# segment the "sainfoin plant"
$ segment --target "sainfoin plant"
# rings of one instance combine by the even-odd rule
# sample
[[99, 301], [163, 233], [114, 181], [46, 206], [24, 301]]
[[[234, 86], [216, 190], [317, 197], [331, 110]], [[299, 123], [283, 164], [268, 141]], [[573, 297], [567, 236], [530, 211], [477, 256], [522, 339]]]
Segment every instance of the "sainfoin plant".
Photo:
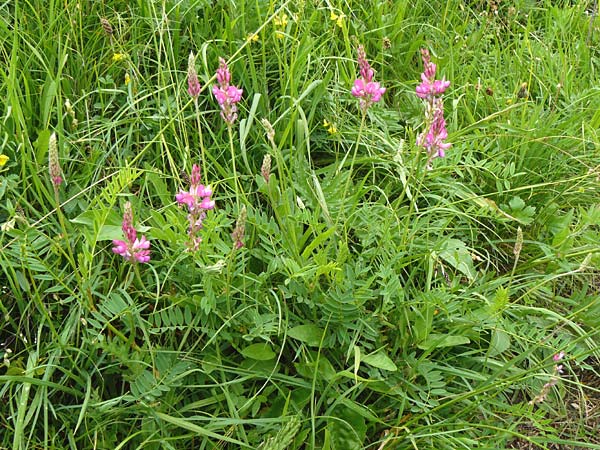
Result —
[[562, 2], [561, 7], [539, 7], [543, 2], [446, 2], [438, 9], [436, 2], [272, 1], [59, 2], [0, 2], [0, 47], [3, 51], [0, 178], [0, 449], [257, 449], [261, 450], [524, 449], [600, 449], [597, 374], [600, 370], [600, 243], [599, 88], [595, 68], [598, 37], [591, 2]]

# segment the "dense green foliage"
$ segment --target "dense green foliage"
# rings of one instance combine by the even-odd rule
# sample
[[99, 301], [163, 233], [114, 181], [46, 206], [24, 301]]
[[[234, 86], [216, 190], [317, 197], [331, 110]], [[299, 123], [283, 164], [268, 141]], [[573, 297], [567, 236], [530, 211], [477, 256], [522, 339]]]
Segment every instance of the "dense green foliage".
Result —
[[[0, 3], [0, 153], [9, 158], [0, 169], [0, 374], [0, 448], [105, 449], [127, 448], [377, 449], [534, 448], [598, 448], [599, 384], [587, 383], [600, 373], [600, 83], [600, 33], [589, 2], [468, 2], [412, 0], [175, 0], [101, 1], [17, 0]], [[440, 75], [453, 82], [444, 97], [451, 149], [428, 170], [416, 138], [423, 128], [424, 106], [414, 92], [423, 69], [419, 49], [428, 47]], [[187, 212], [175, 202], [175, 194], [186, 188], [193, 163], [201, 164], [203, 182], [212, 186], [217, 208], [207, 212], [199, 251], [187, 251]], [[121, 220], [125, 201], [133, 205], [135, 228], [152, 242], [149, 264], [131, 264], [111, 251], [112, 239], [122, 239]], [[229, 130], [211, 93], [219, 56], [228, 60], [233, 82], [244, 90], [238, 119]], [[386, 93], [364, 118], [350, 90], [358, 73], [356, 50], [361, 43]], [[48, 142], [55, 132], [64, 182], [55, 192], [49, 175]], [[188, 55], [193, 51], [202, 88], [197, 105], [187, 93]], [[231, 235], [243, 206], [248, 210], [243, 248], [235, 249]], [[269, 182], [260, 174], [264, 155], [273, 157]], [[563, 373], [559, 375], [553, 356], [564, 351]], [[531, 402], [546, 389], [546, 399]]]

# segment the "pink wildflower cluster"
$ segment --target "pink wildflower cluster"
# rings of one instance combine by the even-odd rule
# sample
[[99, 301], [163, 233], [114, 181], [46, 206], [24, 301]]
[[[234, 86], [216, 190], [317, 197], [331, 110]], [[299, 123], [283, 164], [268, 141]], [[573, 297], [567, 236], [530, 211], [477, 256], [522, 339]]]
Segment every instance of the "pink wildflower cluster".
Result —
[[374, 72], [367, 60], [365, 51], [363, 46], [361, 44], [358, 48], [358, 60], [360, 75], [360, 77], [356, 79], [351, 90], [352, 95], [360, 99], [360, 107], [363, 113], [366, 113], [367, 109], [374, 103], [379, 102], [382, 96], [386, 91], [386, 87], [381, 87], [379, 82], [373, 82]]
[[147, 263], [150, 259], [150, 242], [143, 235], [140, 240], [137, 237], [137, 232], [133, 225], [133, 214], [130, 202], [125, 203], [122, 225], [122, 229], [125, 236], [126, 240], [113, 240], [113, 252], [120, 255], [126, 260], [133, 263], [133, 262], [137, 261], [141, 263]]
[[557, 354], [553, 355], [553, 359], [556, 364], [555, 365], [553, 371], [553, 377], [551, 380], [544, 384], [539, 394], [528, 403], [531, 404], [542, 403], [546, 398], [551, 388], [557, 384], [560, 377], [563, 373], [563, 365], [558, 363], [565, 357], [565, 353], [562, 351]]
[[221, 116], [229, 126], [237, 119], [237, 104], [241, 99], [244, 90], [230, 84], [231, 80], [231, 74], [225, 61], [223, 58], [219, 58], [219, 67], [216, 73], [216, 79], [219, 84], [213, 86], [213, 93], [221, 109]]
[[202, 239], [199, 233], [203, 226], [203, 221], [206, 217], [206, 211], [214, 209], [216, 203], [211, 199], [212, 193], [212, 189], [208, 186], [201, 185], [201, 178], [200, 167], [194, 163], [190, 180], [190, 189], [187, 191], [181, 191], [175, 196], [176, 200], [179, 205], [186, 205], [188, 209], [188, 223], [189, 221], [188, 235], [190, 239], [189, 246], [191, 250], [195, 251], [199, 249]]
[[417, 144], [425, 149], [427, 154], [427, 166], [430, 170], [432, 160], [437, 157], [445, 157], [445, 151], [451, 147], [451, 143], [444, 142], [448, 136], [444, 116], [442, 95], [450, 85], [450, 81], [444, 79], [436, 80], [436, 65], [430, 59], [430, 55], [427, 49], [422, 49], [421, 53], [424, 65], [424, 70], [421, 76], [422, 83], [416, 89], [417, 96], [426, 101], [426, 109], [425, 113], [426, 125], [425, 131], [417, 136]]
[[188, 61], [188, 93], [196, 102], [201, 90], [201, 86], [199, 81], [197, 72], [195, 68], [195, 57], [192, 51], [190, 54]]

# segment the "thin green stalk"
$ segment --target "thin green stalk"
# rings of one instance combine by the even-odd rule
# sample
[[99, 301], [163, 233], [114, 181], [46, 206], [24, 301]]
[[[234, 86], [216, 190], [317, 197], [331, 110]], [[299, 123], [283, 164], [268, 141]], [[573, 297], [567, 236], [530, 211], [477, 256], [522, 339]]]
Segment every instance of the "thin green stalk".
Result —
[[[340, 207], [334, 226], [337, 227], [345, 206], [346, 198], [350, 182], [352, 178], [353, 171], [358, 149], [360, 144], [361, 138], [366, 120], [366, 112], [363, 111], [360, 125], [357, 137], [354, 148], [353, 155], [351, 160], [350, 167], [347, 179], [345, 184]], [[342, 167], [345, 161], [345, 157], [340, 166], [339, 171]]]
[[240, 205], [240, 192], [246, 203], [247, 200], [240, 184], [236, 167], [236, 157], [233, 140], [233, 133], [231, 124], [228, 124], [228, 132], [230, 147], [231, 158], [232, 162], [234, 182], [236, 197], [236, 204], [239, 211]]
[[203, 136], [200, 119], [200, 112], [197, 98], [195, 98], [194, 101], [196, 112], [196, 119], [199, 139], [199, 143], [201, 151], [201, 158], [202, 172], [204, 177], [208, 179], [206, 163], [206, 152], [203, 140]]
[[[62, 253], [67, 257], [77, 279], [80, 287], [83, 289], [84, 285], [84, 281], [82, 277], [76, 262], [72, 247], [70, 244], [69, 236], [62, 211], [59, 196], [59, 190], [57, 185], [53, 185], [54, 193], [55, 207], [61, 228], [64, 241], [66, 242], [66, 247], [67, 251]], [[94, 308], [94, 302], [89, 289], [86, 293], [88, 301], [88, 306], [92, 311]]]

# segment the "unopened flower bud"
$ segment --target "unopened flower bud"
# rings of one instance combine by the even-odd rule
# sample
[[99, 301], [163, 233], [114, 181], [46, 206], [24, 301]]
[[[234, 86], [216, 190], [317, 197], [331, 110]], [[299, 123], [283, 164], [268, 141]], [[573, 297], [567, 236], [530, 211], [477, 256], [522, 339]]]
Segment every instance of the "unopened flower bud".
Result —
[[266, 118], [262, 118], [264, 119], [261, 119], [261, 123], [265, 129], [266, 130], [267, 138], [273, 147], [277, 147], [275, 145], [274, 139], [275, 135], [275, 131], [271, 123]]
[[61, 185], [63, 181], [59, 162], [57, 141], [56, 134], [53, 132], [49, 139], [48, 158], [49, 156], [49, 171], [52, 182], [55, 188]]
[[245, 224], [246, 224], [247, 216], [246, 206], [244, 205], [241, 210], [236, 222], [236, 226], [234, 230], [231, 235], [234, 242], [234, 249], [239, 249], [244, 246]]
[[195, 55], [191, 51], [188, 60], [188, 94], [195, 99], [199, 96], [201, 89], [201, 85], [200, 85], [197, 72], [195, 68]]
[[100, 20], [102, 27], [104, 31], [107, 35], [112, 36], [113, 34], [113, 29], [110, 23], [107, 19], [103, 18], [100, 19]]
[[261, 168], [261, 174], [265, 180], [266, 183], [270, 182], [269, 181], [271, 169], [271, 155], [267, 153], [264, 157], [263, 160]]
[[515, 243], [513, 250], [514, 256], [515, 254], [515, 259], [518, 259], [520, 255], [521, 249], [522, 251], [523, 241], [523, 233], [521, 227], [519, 226], [517, 230], [517, 235]]

